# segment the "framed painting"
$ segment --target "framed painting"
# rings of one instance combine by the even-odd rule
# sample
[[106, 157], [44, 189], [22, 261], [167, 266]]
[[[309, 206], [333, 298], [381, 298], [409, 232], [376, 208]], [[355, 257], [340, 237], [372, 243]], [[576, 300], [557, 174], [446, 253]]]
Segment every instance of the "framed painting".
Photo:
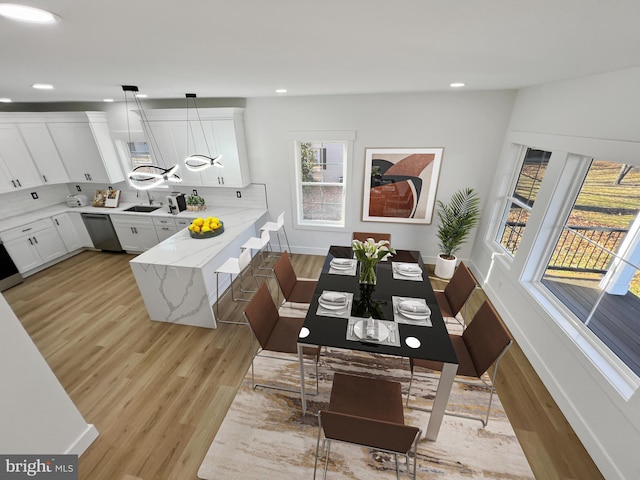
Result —
[[444, 148], [365, 148], [365, 168], [363, 206], [363, 221], [372, 221], [425, 224], [431, 224], [434, 209], [438, 179]]

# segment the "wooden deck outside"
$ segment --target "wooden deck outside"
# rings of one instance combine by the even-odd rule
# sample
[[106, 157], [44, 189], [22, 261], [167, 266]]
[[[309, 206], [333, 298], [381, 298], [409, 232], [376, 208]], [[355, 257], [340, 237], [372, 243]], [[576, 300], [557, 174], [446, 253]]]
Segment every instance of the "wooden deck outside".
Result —
[[[630, 367], [636, 375], [640, 376], [640, 298], [631, 293], [624, 295], [617, 295], [605, 294], [588, 324], [588, 328], [611, 350]], [[583, 280], [553, 279], [548, 277], [543, 279], [542, 283], [572, 311], [584, 323], [601, 292], [596, 282], [587, 282]]]

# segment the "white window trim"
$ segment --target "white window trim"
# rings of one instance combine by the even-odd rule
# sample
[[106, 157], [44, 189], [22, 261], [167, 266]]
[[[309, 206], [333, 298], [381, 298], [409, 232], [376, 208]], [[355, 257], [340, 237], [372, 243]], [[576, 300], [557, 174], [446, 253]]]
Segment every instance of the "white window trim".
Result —
[[[351, 199], [353, 195], [352, 183], [353, 144], [356, 137], [356, 131], [288, 131], [286, 137], [290, 161], [293, 168], [290, 169], [291, 181], [295, 188], [295, 193], [291, 196], [292, 206], [292, 212], [296, 213], [292, 215], [293, 225], [294, 229], [324, 231], [330, 230], [339, 231], [344, 231], [348, 229], [351, 223], [351, 212], [348, 206], [351, 205]], [[346, 170], [345, 181], [341, 184], [345, 190], [345, 213], [344, 224], [318, 223], [305, 223], [299, 221], [298, 214], [298, 189], [301, 183], [300, 172], [297, 163], [296, 144], [300, 142], [345, 142], [345, 156]]]

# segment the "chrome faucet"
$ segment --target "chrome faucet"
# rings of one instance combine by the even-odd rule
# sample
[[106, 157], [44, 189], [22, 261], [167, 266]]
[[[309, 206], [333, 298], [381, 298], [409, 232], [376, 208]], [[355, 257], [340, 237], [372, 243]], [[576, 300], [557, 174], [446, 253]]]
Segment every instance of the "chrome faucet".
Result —
[[149, 190], [146, 190], [147, 198], [148, 196], [149, 205], [153, 205], [154, 200]]

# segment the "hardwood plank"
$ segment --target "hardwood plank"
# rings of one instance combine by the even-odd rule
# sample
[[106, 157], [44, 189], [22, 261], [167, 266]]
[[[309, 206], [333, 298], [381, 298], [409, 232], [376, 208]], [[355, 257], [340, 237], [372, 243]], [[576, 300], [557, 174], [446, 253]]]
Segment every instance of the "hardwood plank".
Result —
[[[250, 364], [250, 333], [246, 326], [223, 324], [216, 330], [166, 324], [149, 320], [129, 266], [130, 255], [84, 252], [27, 279], [24, 283], [4, 292], [5, 297], [86, 420], [96, 425], [100, 435], [79, 460], [79, 478], [95, 480], [147, 480], [156, 479], [195, 480], [197, 471]], [[602, 477], [519, 348], [515, 345], [501, 362], [498, 383], [498, 393], [537, 478], [594, 479]], [[293, 255], [293, 265], [300, 277], [318, 277], [324, 257]], [[227, 294], [220, 303], [221, 313], [227, 318], [240, 320], [246, 303], [234, 303]], [[469, 315], [473, 314], [485, 296], [479, 290], [470, 302]]]

